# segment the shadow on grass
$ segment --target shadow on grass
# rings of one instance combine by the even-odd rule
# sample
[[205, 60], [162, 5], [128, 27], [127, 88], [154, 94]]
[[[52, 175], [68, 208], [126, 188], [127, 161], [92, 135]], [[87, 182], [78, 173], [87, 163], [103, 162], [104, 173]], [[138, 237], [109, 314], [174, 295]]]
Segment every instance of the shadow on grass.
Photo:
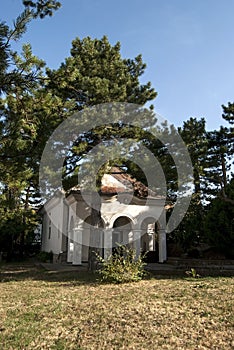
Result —
[[23, 262], [19, 263], [8, 263], [0, 265], [0, 283], [9, 282], [13, 282], [31, 280], [49, 282], [57, 282], [64, 286], [66, 282], [70, 285], [94, 284], [98, 284], [97, 275], [86, 271], [62, 271], [49, 271], [44, 268], [38, 264], [31, 263], [27, 262]]
[[[57, 287], [60, 283], [62, 287], [63, 286], [90, 285], [95, 285], [106, 284], [105, 282], [101, 282], [98, 279], [98, 273], [92, 273], [88, 271], [82, 270], [75, 270], [71, 271], [67, 270], [60, 270], [56, 271], [52, 270], [51, 271], [47, 270], [38, 264], [31, 262], [22, 262], [18, 263], [17, 262], [13, 263], [0, 263], [0, 283], [9, 282], [25, 281], [30, 280], [41, 281], [55, 283]], [[173, 273], [176, 271], [167, 272], [166, 274], [159, 274], [155, 271], [148, 271], [146, 276], [144, 279], [150, 280], [151, 279], [178, 279], [176, 280], [192, 279], [187, 276], [182, 271], [178, 274]], [[217, 275], [213, 276], [208, 276], [204, 275], [200, 279], [209, 277], [216, 278], [222, 277]], [[230, 276], [224, 276], [227, 277], [232, 277]]]
[[[61, 284], [61, 286], [72, 285], [70, 286], [79, 285], [91, 285], [109, 284], [105, 282], [101, 282], [98, 278], [99, 277], [98, 273], [92, 273], [84, 269], [82, 270], [77, 269], [72, 271], [64, 269], [58, 270], [59, 271], [45, 269], [44, 267], [37, 263], [27, 262], [22, 262], [18, 263], [17, 262], [13, 263], [5, 263], [0, 265], [0, 283], [9, 282], [13, 282], [31, 280], [49, 282], [53, 282], [57, 285]], [[169, 275], [166, 276], [158, 275], [154, 272], [147, 271], [147, 276], [143, 279], [165, 279], [172, 278], [181, 279], [181, 276], [177, 276]], [[51, 269], [53, 269], [53, 264], [51, 264]]]

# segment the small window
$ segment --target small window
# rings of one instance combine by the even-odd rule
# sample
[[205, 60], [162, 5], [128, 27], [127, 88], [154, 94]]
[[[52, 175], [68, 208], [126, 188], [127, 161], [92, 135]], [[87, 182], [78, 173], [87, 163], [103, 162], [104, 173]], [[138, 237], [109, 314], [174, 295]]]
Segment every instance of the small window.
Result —
[[51, 237], [51, 220], [49, 220], [48, 234], [48, 239], [52, 238]]

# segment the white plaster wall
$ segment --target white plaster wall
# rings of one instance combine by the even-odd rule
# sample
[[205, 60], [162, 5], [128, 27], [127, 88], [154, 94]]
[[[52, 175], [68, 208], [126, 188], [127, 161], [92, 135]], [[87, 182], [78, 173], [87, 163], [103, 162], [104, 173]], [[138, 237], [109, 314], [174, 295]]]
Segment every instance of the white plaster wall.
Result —
[[[43, 219], [43, 231], [42, 250], [48, 252], [52, 251], [54, 254], [58, 254], [61, 252], [62, 244], [63, 217], [64, 204], [63, 203], [63, 198], [53, 198], [50, 202], [45, 205], [45, 211]], [[49, 223], [51, 220], [51, 234], [49, 239]]]
[[[62, 249], [62, 230], [65, 229], [69, 232], [71, 219], [73, 216], [74, 222], [74, 227], [78, 227], [90, 214], [90, 209], [88, 209], [88, 205], [79, 197], [71, 196], [67, 197], [68, 206], [66, 209], [63, 200], [65, 196], [55, 196], [45, 205], [46, 213], [44, 214], [43, 225], [42, 250], [49, 252], [51, 250], [56, 254], [60, 253]], [[154, 217], [157, 222], [162, 211], [162, 205], [158, 202], [153, 202], [149, 205], [127, 204], [119, 202], [116, 196], [112, 197], [102, 197], [101, 212], [102, 216], [106, 224], [106, 228], [112, 228], [116, 219], [121, 216], [125, 216], [129, 218], [132, 223], [131, 227], [133, 231], [129, 232], [122, 232], [123, 238], [126, 241], [131, 242], [133, 235], [135, 229], [141, 229], [141, 225], [144, 219], [150, 217]], [[88, 255], [90, 236], [89, 229], [84, 229], [82, 235], [82, 261], [87, 261]], [[48, 230], [49, 216], [51, 219], [51, 238], [48, 240]], [[67, 223], [63, 223], [65, 219]]]
[[113, 224], [117, 217], [124, 216], [126, 216], [132, 218], [135, 223], [135, 226], [139, 228], [143, 220], [148, 217], [155, 217], [155, 221], [157, 221], [158, 220], [163, 209], [159, 206], [135, 205], [133, 204], [129, 205], [116, 201], [114, 202], [107, 202], [102, 203], [101, 209], [102, 215], [104, 215], [108, 220], [111, 224], [110, 226], [111, 228]]

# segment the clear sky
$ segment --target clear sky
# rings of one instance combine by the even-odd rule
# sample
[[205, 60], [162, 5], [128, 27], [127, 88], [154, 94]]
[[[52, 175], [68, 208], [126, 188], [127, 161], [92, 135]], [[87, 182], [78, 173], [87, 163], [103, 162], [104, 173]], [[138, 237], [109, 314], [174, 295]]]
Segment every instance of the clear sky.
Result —
[[[81, 38], [88, 36], [99, 38], [106, 34], [113, 45], [120, 40], [122, 56], [132, 58], [141, 52], [144, 61], [147, 65], [146, 73], [141, 82], [151, 81], [158, 94], [154, 103], [156, 111], [178, 127], [190, 117], [205, 117], [207, 121], [207, 129], [214, 129], [225, 123], [221, 117], [222, 112], [221, 105], [234, 101], [234, 0], [117, 0], [61, 0], [62, 8], [55, 13], [53, 17], [31, 22], [27, 32], [21, 40], [20, 45], [25, 42], [31, 42], [34, 54], [45, 60], [49, 68], [57, 68], [64, 59], [69, 56], [72, 40], [77, 36]], [[0, 18], [10, 24], [22, 10], [21, 0], [0, 0]]]

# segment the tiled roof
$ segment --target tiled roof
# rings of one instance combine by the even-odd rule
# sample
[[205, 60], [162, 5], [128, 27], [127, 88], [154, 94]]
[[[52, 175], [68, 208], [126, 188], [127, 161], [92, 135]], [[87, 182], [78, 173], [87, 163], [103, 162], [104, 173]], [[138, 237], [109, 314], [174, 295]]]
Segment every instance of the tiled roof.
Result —
[[139, 197], [147, 197], [148, 195], [148, 190], [146, 186], [129, 175], [119, 168], [117, 167], [113, 167], [110, 172], [109, 177], [104, 175], [101, 190], [102, 193], [110, 193], [112, 190], [112, 193], [119, 193], [124, 192], [135, 193], [133, 194]]
[[[118, 167], [112, 167], [108, 174], [104, 174], [102, 179], [101, 194], [106, 195], [113, 195], [119, 193], [130, 193], [134, 195], [139, 198], [159, 198], [156, 193], [151, 190], [141, 182], [137, 180], [128, 174]], [[79, 191], [80, 189], [77, 185], [71, 189], [68, 193], [75, 191]]]

